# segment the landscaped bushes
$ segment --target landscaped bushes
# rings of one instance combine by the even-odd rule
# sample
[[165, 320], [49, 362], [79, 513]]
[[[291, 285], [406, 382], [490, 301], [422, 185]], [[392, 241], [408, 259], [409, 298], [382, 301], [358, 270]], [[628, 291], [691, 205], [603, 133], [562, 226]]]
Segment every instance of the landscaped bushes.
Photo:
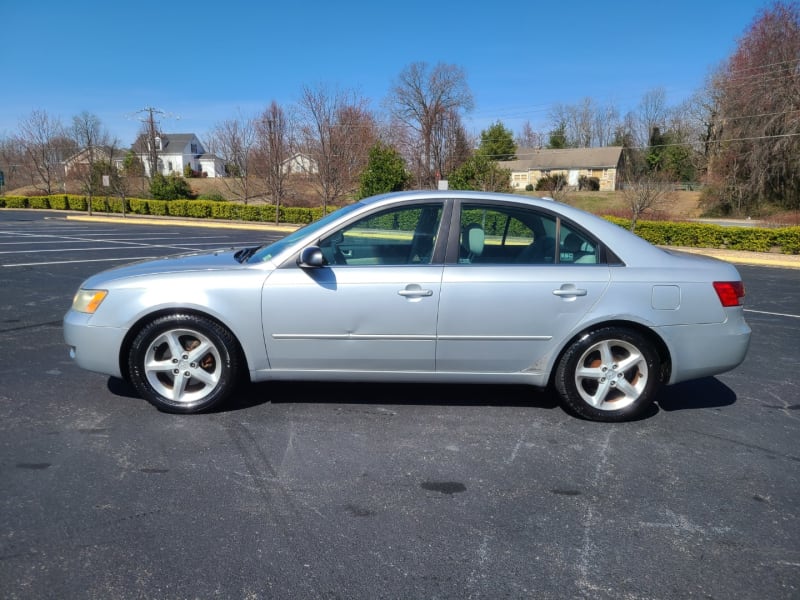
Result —
[[[137, 215], [165, 216], [263, 222], [275, 222], [275, 205], [246, 205], [215, 200], [155, 200], [135, 198], [125, 198], [125, 212]], [[83, 195], [24, 196], [0, 196], [0, 208], [26, 208], [68, 210], [86, 212], [88, 207], [88, 198]], [[323, 213], [322, 208], [281, 207], [279, 211], [279, 222], [295, 224], [308, 224], [322, 217]], [[122, 199], [116, 197], [101, 197], [93, 197], [92, 204], [93, 211], [105, 213], [123, 213]]]
[[[730, 249], [762, 252], [779, 251], [785, 254], [800, 254], [800, 227], [770, 228], [744, 227], [729, 227], [711, 224], [677, 222], [637, 221], [635, 234], [656, 245]], [[616, 217], [606, 217], [606, 219], [626, 229], [630, 229], [630, 220]]]

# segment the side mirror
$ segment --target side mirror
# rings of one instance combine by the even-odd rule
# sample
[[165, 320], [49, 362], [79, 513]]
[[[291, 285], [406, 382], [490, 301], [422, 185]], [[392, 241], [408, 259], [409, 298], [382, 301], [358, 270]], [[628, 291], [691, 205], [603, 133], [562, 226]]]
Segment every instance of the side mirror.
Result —
[[320, 248], [316, 246], [310, 246], [302, 249], [298, 262], [299, 266], [304, 267], [317, 268], [325, 266], [327, 264], [324, 256]]

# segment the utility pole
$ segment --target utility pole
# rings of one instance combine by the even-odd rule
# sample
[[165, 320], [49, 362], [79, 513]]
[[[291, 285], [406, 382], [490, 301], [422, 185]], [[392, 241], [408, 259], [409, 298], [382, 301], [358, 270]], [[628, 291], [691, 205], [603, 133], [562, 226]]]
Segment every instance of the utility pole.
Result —
[[141, 120], [145, 123], [147, 131], [147, 149], [149, 168], [149, 175], [151, 179], [157, 171], [158, 161], [158, 150], [156, 146], [157, 129], [154, 114], [164, 115], [164, 112], [154, 107], [146, 107], [137, 112], [141, 114], [146, 113], [146, 116]]

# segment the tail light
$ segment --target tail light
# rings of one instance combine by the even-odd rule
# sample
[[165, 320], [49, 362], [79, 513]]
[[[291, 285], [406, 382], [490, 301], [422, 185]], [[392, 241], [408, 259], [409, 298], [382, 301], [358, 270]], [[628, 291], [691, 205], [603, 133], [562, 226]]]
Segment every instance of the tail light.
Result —
[[728, 282], [713, 282], [713, 285], [723, 307], [732, 307], [741, 305], [740, 299], [745, 296], [745, 288], [742, 281], [732, 281]]

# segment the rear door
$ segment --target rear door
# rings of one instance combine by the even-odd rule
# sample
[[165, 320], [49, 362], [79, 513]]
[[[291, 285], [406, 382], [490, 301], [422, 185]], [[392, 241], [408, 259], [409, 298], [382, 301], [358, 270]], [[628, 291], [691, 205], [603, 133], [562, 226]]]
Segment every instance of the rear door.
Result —
[[560, 222], [555, 215], [541, 211], [501, 205], [461, 204], [460, 223], [463, 229], [477, 222], [484, 230], [484, 249], [479, 255], [447, 262], [443, 273], [438, 327], [437, 372], [484, 372], [507, 373], [543, 370], [542, 361], [572, 330], [604, 293], [609, 283], [609, 267], [598, 260], [597, 245], [587, 242], [579, 264], [563, 250], [561, 242], [571, 230], [568, 224]]

